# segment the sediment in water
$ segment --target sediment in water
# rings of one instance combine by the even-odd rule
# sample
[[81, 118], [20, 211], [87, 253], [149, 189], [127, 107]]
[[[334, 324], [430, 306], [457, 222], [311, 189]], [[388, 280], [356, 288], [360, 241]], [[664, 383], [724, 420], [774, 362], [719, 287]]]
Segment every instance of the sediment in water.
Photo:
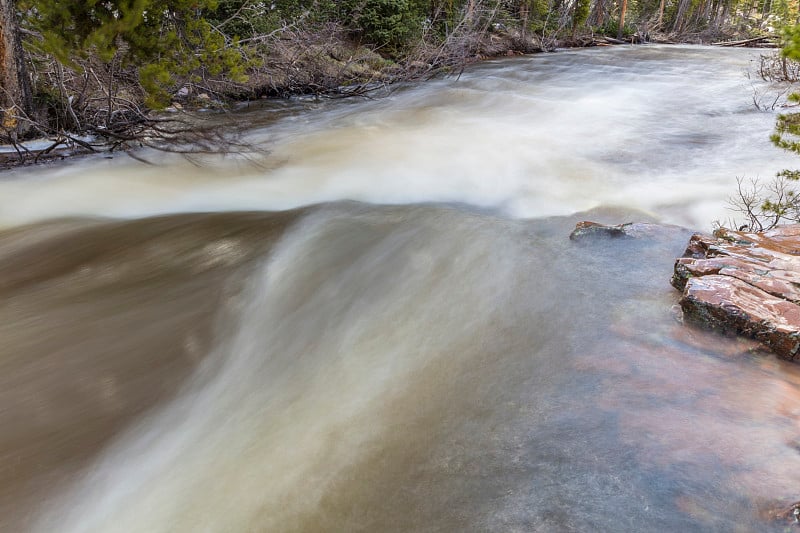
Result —
[[[0, 267], [6, 276], [2, 314], [3, 412], [1, 515], [3, 529], [51, 531], [189, 531], [202, 526], [215, 531], [312, 531], [330, 527], [357, 531], [492, 530], [700, 531], [741, 526], [769, 531], [761, 516], [761, 494], [790, 494], [800, 476], [797, 452], [784, 441], [796, 437], [773, 415], [794, 402], [800, 376], [749, 358], [744, 347], [733, 339], [709, 340], [675, 323], [669, 311], [676, 297], [666, 282], [670, 260], [689, 238], [686, 229], [652, 226], [643, 238], [572, 242], [565, 238], [579, 217], [520, 221], [460, 207], [423, 205], [381, 207], [348, 203], [311, 207], [299, 213], [182, 215], [132, 221], [84, 220], [22, 228], [0, 235]], [[607, 220], [630, 220], [630, 213], [607, 212]], [[48, 250], [64, 259], [40, 265]]]

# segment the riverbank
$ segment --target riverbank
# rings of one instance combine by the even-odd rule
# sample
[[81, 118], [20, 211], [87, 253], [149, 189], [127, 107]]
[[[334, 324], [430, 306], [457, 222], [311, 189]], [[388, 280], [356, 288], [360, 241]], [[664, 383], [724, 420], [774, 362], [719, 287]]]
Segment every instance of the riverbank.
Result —
[[660, 225], [653, 238], [574, 242], [566, 237], [580, 219], [611, 223], [652, 218], [697, 229], [722, 216], [736, 175], [768, 175], [795, 160], [769, 143], [775, 116], [753, 109], [751, 81], [741, 75], [759, 52], [708, 47], [654, 46], [583, 49], [479, 63], [455, 77], [408, 85], [383, 99], [298, 99], [236, 115], [241, 124], [279, 114], [250, 138], [269, 147], [270, 156], [246, 166], [227, 157], [216, 168], [163, 157], [151, 165], [96, 157], [48, 167], [27, 167], [0, 182], [0, 327], [0, 531], [119, 532], [295, 530], [400, 531], [756, 531], [784, 533], [765, 512], [796, 500], [800, 477], [800, 366], [752, 351], [754, 343], [684, 327], [671, 311], [680, 296], [668, 284], [672, 261], [684, 248], [691, 231]]
[[[477, 62], [457, 77], [438, 77], [423, 83], [398, 84], [388, 98], [327, 98], [265, 99], [229, 115], [217, 113], [219, 129], [247, 127], [242, 139], [263, 149], [250, 158], [213, 156], [200, 161], [212, 161], [201, 168], [180, 157], [147, 150], [137, 152], [156, 164], [145, 165], [114, 153], [6, 172], [0, 182], [0, 226], [83, 213], [99, 216], [134, 216], [192, 210], [285, 209], [308, 202], [351, 198], [379, 204], [434, 200], [500, 208], [521, 217], [574, 213], [599, 205], [632, 205], [665, 221], [700, 230], [711, 230], [711, 222], [732, 216], [725, 203], [736, 185], [734, 176], [770, 175], [795, 164], [795, 157], [774, 148], [768, 137], [774, 126], [774, 113], [755, 111], [752, 100], [753, 90], [772, 91], [773, 84], [743, 76], [760, 54], [758, 50], [678, 45], [649, 45], [570, 49], [562, 52]], [[210, 191], [201, 201], [197, 189]], [[133, 188], [135, 196], [116, 193]], [[59, 200], [61, 194], [69, 195], [70, 202]]]
[[587, 33], [564, 37], [538, 35], [496, 25], [462, 42], [446, 42], [436, 46], [422, 44], [400, 57], [393, 57], [372, 47], [360, 44], [341, 32], [292, 35], [275, 43], [259, 65], [251, 68], [247, 80], [234, 83], [227, 79], [207, 79], [201, 84], [189, 83], [175, 88], [168, 105], [162, 112], [139, 107], [128, 123], [112, 127], [93, 122], [115, 114], [110, 109], [116, 105], [127, 105], [127, 99], [144, 100], [144, 95], [133, 72], [118, 77], [114, 84], [115, 98], [108, 91], [113, 81], [97, 79], [95, 84], [74, 74], [69, 78], [75, 86], [65, 92], [78, 92], [77, 83], [84, 83], [79, 101], [95, 103], [99, 108], [92, 111], [90, 103], [78, 114], [71, 101], [67, 111], [73, 127], [54, 130], [51, 135], [0, 147], [0, 170], [94, 153], [134, 150], [143, 146], [168, 151], [194, 151], [222, 153], [253, 148], [240, 146], [233, 141], [240, 131], [221, 131], [215, 126], [207, 127], [197, 120], [198, 114], [224, 112], [245, 102], [310, 95], [325, 98], [370, 97], [398, 82], [413, 82], [460, 73], [467, 66], [483, 60], [577, 48], [650, 43], [695, 44], [739, 37], [733, 33], [713, 32], [677, 36], [659, 33], [635, 32], [621, 39], [601, 34]]

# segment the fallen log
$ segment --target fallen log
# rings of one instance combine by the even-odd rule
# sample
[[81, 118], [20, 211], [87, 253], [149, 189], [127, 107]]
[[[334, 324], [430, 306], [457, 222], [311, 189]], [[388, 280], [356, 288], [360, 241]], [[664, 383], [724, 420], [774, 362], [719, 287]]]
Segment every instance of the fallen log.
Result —
[[714, 43], [710, 43], [714, 46], [727, 47], [733, 47], [746, 46], [752, 44], [754, 45], [761, 42], [773, 39], [776, 37], [772, 35], [765, 35], [757, 37], [742, 40], [732, 41], [722, 41]]

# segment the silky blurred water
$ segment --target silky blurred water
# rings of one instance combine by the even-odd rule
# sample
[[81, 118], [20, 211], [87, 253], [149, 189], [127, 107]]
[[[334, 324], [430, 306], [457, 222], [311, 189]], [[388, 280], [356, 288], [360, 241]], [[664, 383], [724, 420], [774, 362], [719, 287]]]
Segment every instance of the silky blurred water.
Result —
[[[461, 76], [397, 89], [390, 97], [373, 100], [299, 101], [291, 105], [264, 103], [231, 118], [240, 124], [252, 123], [251, 141], [268, 152], [254, 163], [231, 157], [204, 168], [180, 161], [149, 166], [116, 160], [82, 161], [48, 170], [25, 169], [0, 180], [0, 224], [11, 225], [58, 216], [84, 215], [139, 216], [172, 212], [291, 208], [312, 203], [349, 199], [376, 203], [459, 202], [494, 208], [517, 218], [563, 215], [603, 205], [634, 207], [654, 214], [664, 221], [703, 229], [730, 216], [725, 200], [735, 191], [736, 177], [767, 178], [795, 161], [769, 143], [776, 112], [758, 112], [752, 99], [771, 104], [780, 87], [759, 81], [750, 74], [760, 51], [682, 46], [644, 46], [578, 50], [481, 63]], [[165, 160], [163, 155], [151, 154], [151, 160]]]
[[[446, 531], [782, 531], [785, 525], [768, 521], [773, 510], [797, 500], [800, 475], [800, 371], [742, 340], [699, 331], [680, 324], [668, 278], [692, 231], [666, 222], [705, 227], [721, 212], [736, 174], [767, 174], [789, 162], [767, 142], [774, 116], [754, 111], [750, 83], [743, 75], [753, 52], [689, 47], [616, 47], [481, 63], [455, 79], [401, 88], [386, 99], [263, 105], [240, 114], [269, 152], [258, 165], [230, 158], [202, 167], [165, 159], [150, 167], [118, 160], [82, 160], [60, 167], [17, 171], [0, 185], [0, 318], [0, 530], [45, 532]], [[659, 221], [641, 238], [573, 242], [567, 238], [575, 223], [586, 218], [602, 222]]]

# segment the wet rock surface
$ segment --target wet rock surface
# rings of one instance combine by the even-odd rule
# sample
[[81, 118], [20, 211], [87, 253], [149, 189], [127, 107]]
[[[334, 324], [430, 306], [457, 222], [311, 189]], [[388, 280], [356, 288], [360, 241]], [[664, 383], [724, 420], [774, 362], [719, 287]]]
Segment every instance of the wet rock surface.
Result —
[[607, 238], [639, 238], [648, 236], [652, 236], [662, 227], [656, 224], [646, 223], [625, 223], [617, 225], [606, 225], [590, 221], [583, 221], [578, 223], [568, 238], [574, 241], [581, 241], [586, 239]]
[[781, 522], [789, 525], [800, 526], [800, 502], [797, 502], [789, 506], [772, 511], [767, 518], [780, 523]]
[[676, 260], [671, 284], [683, 293], [680, 304], [685, 318], [701, 325], [727, 332], [732, 332], [755, 338], [781, 357], [800, 361], [800, 274], [800, 225], [788, 225], [761, 233], [752, 233], [720, 229], [712, 236], [697, 234], [692, 236], [683, 256]]

